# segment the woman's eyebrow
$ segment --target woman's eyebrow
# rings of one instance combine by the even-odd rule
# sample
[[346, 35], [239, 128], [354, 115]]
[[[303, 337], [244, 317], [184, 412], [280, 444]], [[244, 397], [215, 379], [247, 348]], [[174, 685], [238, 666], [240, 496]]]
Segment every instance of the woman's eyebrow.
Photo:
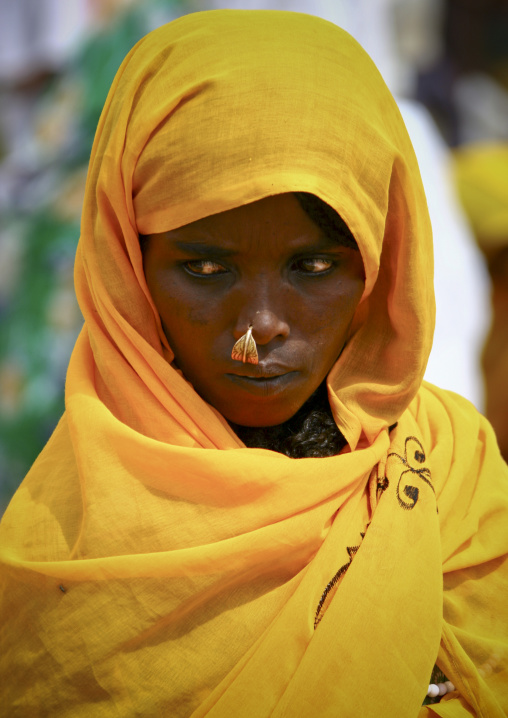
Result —
[[[238, 248], [213, 245], [207, 242], [199, 241], [186, 241], [175, 239], [172, 240], [173, 246], [183, 253], [192, 255], [201, 258], [206, 258], [229, 257], [238, 253]], [[290, 249], [290, 254], [294, 253], [299, 255], [323, 251], [338, 251], [343, 248], [351, 248], [358, 249], [356, 245], [348, 241], [347, 237], [338, 236], [331, 238], [323, 232], [317, 241], [313, 241]]]
[[174, 240], [174, 246], [184, 253], [186, 253], [201, 257], [224, 257], [233, 255], [235, 253], [234, 249], [227, 248], [209, 244], [204, 242], [189, 242]]
[[[319, 240], [308, 247], [309, 251], [332, 251], [335, 249], [348, 248], [359, 249], [355, 241], [347, 236], [338, 233], [332, 236], [324, 232], [320, 234]], [[303, 249], [306, 250], [305, 246]]]

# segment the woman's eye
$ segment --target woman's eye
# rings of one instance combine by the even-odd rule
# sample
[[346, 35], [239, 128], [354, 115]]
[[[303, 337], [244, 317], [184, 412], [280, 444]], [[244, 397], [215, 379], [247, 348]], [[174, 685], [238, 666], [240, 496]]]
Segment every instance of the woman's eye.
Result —
[[308, 273], [316, 274], [328, 271], [333, 265], [333, 261], [328, 259], [316, 257], [312, 257], [310, 258], [302, 259], [298, 261], [297, 265], [299, 270], [303, 272]]
[[186, 262], [184, 266], [190, 273], [200, 275], [214, 275], [223, 273], [227, 271], [224, 266], [210, 260], [198, 260]]

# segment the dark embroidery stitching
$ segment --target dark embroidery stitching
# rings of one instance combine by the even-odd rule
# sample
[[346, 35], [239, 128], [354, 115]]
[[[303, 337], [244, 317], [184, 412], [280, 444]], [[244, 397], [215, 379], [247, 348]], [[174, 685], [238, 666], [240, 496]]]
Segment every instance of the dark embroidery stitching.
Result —
[[382, 493], [387, 489], [389, 485], [389, 481], [387, 477], [385, 475], [382, 480], [378, 480], [377, 485], [377, 490], [378, 496]]
[[[316, 629], [322, 617], [321, 612], [327, 597], [330, 592], [340, 579], [346, 572], [351, 564], [351, 563], [361, 544], [351, 547], [347, 547], [349, 558], [348, 562], [339, 568], [339, 569], [327, 585], [319, 601], [315, 616], [314, 625], [314, 629]], [[365, 536], [365, 532], [360, 533], [362, 540]]]
[[[404, 487], [403, 492], [410, 502], [405, 501], [401, 494], [400, 488], [403, 477], [407, 474], [410, 474], [412, 478], [418, 477], [430, 486], [435, 495], [434, 487], [431, 482], [431, 471], [426, 467], [418, 467], [414, 462], [420, 465], [424, 463], [426, 459], [424, 450], [420, 441], [415, 436], [408, 436], [405, 441], [405, 446], [404, 457], [394, 452], [388, 455], [388, 459], [395, 457], [401, 461], [407, 468], [401, 472], [397, 486], [396, 494], [400, 506], [406, 510], [412, 510], [418, 501], [419, 495], [419, 488], [408, 483]], [[410, 450], [408, 457], [408, 445], [411, 441], [415, 442], [418, 448]]]

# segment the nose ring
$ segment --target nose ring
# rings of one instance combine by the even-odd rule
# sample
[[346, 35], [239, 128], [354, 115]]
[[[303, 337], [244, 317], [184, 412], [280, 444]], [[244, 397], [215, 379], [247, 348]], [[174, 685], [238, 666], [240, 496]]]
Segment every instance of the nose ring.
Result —
[[253, 326], [249, 325], [247, 332], [235, 343], [232, 350], [231, 357], [234, 360], [246, 363], [258, 364], [258, 356], [256, 343], [252, 335]]

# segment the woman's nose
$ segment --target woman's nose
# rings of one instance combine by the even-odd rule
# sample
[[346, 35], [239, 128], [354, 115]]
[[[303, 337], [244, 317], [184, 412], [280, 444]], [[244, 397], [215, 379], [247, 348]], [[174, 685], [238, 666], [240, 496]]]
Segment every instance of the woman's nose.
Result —
[[288, 320], [288, 313], [290, 298], [278, 272], [262, 271], [254, 273], [243, 282], [238, 288], [239, 293], [236, 298], [239, 311], [235, 325], [234, 332], [235, 339], [238, 339], [248, 331], [249, 326], [252, 326], [252, 335], [256, 343], [260, 345], [266, 345], [277, 337], [288, 338], [290, 331]]
[[235, 327], [234, 334], [235, 339], [238, 339], [245, 334], [250, 326], [252, 326], [252, 335], [257, 344], [261, 345], [265, 345], [277, 337], [285, 338], [289, 336], [290, 328], [286, 320], [276, 310], [266, 309], [261, 309], [243, 312]]
[[274, 310], [266, 309], [256, 310], [251, 321], [253, 329], [252, 333], [255, 340], [258, 344], [263, 345], [267, 344], [273, 339], [277, 337], [286, 338], [289, 334], [290, 328], [286, 321]]

